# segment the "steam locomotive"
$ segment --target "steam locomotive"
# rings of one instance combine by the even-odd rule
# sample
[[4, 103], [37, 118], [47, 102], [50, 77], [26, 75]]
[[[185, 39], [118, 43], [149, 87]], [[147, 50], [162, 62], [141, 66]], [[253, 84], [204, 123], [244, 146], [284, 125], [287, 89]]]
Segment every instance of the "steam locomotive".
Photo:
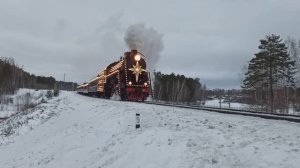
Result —
[[96, 77], [92, 79], [88, 82], [81, 85], [77, 87], [77, 93], [82, 94], [89, 95], [108, 99], [115, 95], [120, 96], [121, 100], [136, 101], [144, 101], [149, 95], [151, 87], [150, 85], [151, 83], [149, 74], [146, 69], [146, 57], [141, 53], [136, 50], [132, 50], [129, 52], [125, 52], [119, 61], [114, 62], [107, 66], [104, 70], [100, 71]]

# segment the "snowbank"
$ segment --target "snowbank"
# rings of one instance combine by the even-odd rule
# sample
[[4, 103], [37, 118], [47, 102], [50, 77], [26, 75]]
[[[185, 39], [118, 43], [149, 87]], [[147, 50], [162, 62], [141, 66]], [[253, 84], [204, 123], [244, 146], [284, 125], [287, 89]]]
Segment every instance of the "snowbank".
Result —
[[[64, 167], [81, 168], [85, 167], [108, 168], [126, 167], [131, 168], [157, 168], [161, 167], [168, 168], [214, 167], [219, 168], [248, 167], [268, 167], [277, 168], [284, 167], [295, 168], [300, 165], [300, 124], [283, 121], [268, 120], [259, 118], [221, 114], [210, 112], [159, 106], [138, 103], [107, 100], [87, 97], [67, 92], [62, 92], [58, 99], [48, 103], [43, 112], [38, 110], [36, 114], [54, 114], [46, 119], [41, 117], [33, 120], [39, 123], [25, 133], [12, 138], [14, 142], [0, 146], [0, 167], [30, 168], [35, 167], [51, 168]], [[135, 113], [141, 113], [141, 129], [135, 130]]]
[[23, 89], [19, 89], [16, 94], [12, 95], [6, 95], [1, 98], [7, 100], [1, 103], [0, 104], [0, 118], [3, 118], [8, 117], [14, 114], [23, 110], [25, 110], [21, 108], [27, 103], [27, 105], [31, 105], [33, 106], [38, 104], [44, 101], [48, 100], [47, 94], [47, 90], [41, 90]]

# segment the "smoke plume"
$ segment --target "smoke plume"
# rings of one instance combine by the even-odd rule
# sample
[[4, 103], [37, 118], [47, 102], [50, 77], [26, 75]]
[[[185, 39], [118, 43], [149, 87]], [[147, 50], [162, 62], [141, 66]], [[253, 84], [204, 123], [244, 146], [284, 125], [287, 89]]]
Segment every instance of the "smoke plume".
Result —
[[130, 49], [135, 49], [137, 50], [146, 56], [149, 70], [151, 71], [153, 70], [155, 65], [158, 61], [160, 56], [160, 53], [163, 49], [163, 44], [162, 39], [163, 35], [159, 33], [151, 27], [152, 28], [146, 28], [144, 24], [140, 23], [129, 26], [126, 32], [125, 37], [124, 39], [127, 45]]

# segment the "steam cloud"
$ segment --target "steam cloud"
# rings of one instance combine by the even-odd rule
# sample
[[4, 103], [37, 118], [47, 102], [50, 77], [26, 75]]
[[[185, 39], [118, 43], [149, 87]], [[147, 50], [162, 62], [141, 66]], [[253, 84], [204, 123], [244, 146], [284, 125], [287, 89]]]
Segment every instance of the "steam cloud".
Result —
[[153, 70], [155, 65], [158, 61], [160, 57], [160, 52], [164, 49], [162, 39], [163, 35], [159, 33], [151, 27], [152, 28], [146, 28], [144, 24], [140, 23], [139, 24], [135, 24], [130, 26], [127, 30], [124, 39], [127, 45], [130, 49], [135, 49], [137, 50], [146, 56], [149, 70], [151, 71]]

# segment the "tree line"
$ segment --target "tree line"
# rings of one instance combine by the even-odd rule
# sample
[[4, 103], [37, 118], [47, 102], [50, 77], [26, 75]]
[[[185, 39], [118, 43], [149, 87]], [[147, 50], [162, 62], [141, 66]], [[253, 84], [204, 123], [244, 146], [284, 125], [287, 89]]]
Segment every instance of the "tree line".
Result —
[[296, 40], [290, 38], [285, 42], [277, 35], [272, 34], [267, 36], [263, 39], [261, 39], [258, 48], [259, 50], [250, 61], [244, 76], [242, 86], [246, 102], [246, 103], [256, 105], [261, 110], [266, 111], [287, 113], [291, 106], [299, 110], [300, 98], [299, 77], [300, 63], [299, 65], [300, 53], [300, 40], [297, 44]]
[[[16, 65], [15, 61], [11, 58], [7, 58], [3, 57], [4, 58], [0, 58], [0, 94], [12, 94], [19, 88], [43, 89], [54, 89], [54, 87], [59, 87], [57, 86], [57, 82], [55, 78], [51, 76], [49, 77], [41, 76], [37, 76], [33, 74], [31, 74], [23, 70], [23, 69]], [[61, 82], [60, 85], [63, 85], [63, 82]]]
[[174, 73], [170, 74], [164, 74], [160, 72], [154, 72], [153, 92], [154, 96], [153, 94], [155, 100], [160, 100], [169, 102], [186, 103], [200, 103], [204, 100], [204, 96], [206, 88], [206, 86], [202, 84], [201, 83], [199, 78], [190, 78], [186, 77], [183, 75], [175, 75]]

